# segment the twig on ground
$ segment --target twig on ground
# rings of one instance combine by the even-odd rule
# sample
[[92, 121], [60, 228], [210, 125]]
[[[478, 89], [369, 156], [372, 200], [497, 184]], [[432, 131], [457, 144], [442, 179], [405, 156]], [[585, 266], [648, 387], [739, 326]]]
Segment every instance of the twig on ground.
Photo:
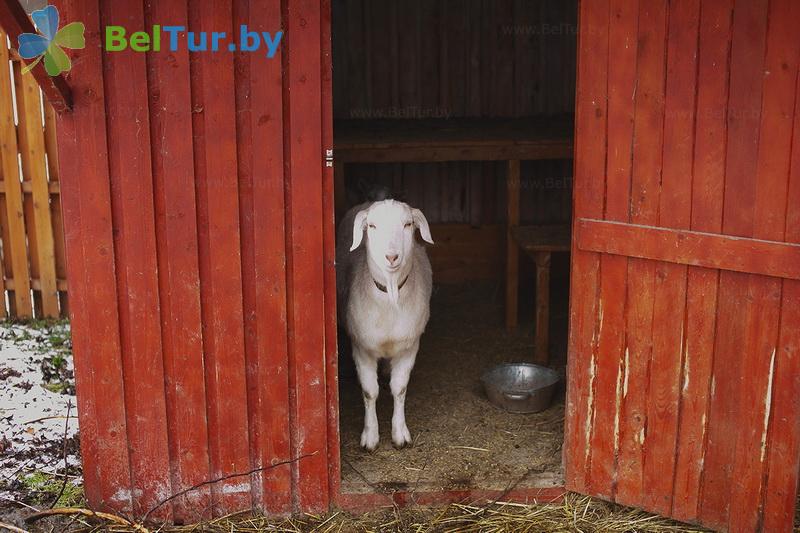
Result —
[[482, 510], [485, 510], [496, 505], [504, 499], [509, 494], [533, 472], [542, 472], [541, 468], [536, 467], [532, 467], [527, 469], [525, 473], [512, 483], [508, 485], [506, 489], [496, 498], [492, 501], [487, 502], [483, 507], [482, 505]]
[[68, 442], [68, 433], [70, 416], [72, 405], [71, 400], [68, 400], [66, 419], [64, 427], [63, 444], [63, 461], [64, 465], [63, 480], [59, 492], [50, 505], [48, 509], [53, 509], [59, 501], [63, 495], [69, 480], [67, 475], [68, 467], [68, 452], [67, 448]]
[[65, 418], [69, 419], [70, 417], [69, 415], [65, 416], [60, 415], [56, 415], [54, 416], [50, 416], [44, 417], [29, 421], [23, 422], [22, 425], [28, 425], [48, 420], [63, 419]]
[[26, 503], [6, 496], [0, 496], [0, 498], [9, 502], [29, 509], [35, 512], [40, 512], [40, 509], [37, 508], [30, 505]]
[[347, 465], [350, 468], [369, 486], [380, 493], [388, 494], [391, 493], [384, 488], [372, 482], [358, 469], [348, 460], [346, 456], [342, 455], [341, 458]]
[[309, 454], [305, 454], [292, 459], [287, 460], [271, 464], [267, 466], [256, 468], [245, 472], [229, 474], [216, 479], [204, 481], [174, 494], [160, 501], [145, 514], [140, 522], [146, 523], [150, 515], [159, 508], [170, 501], [204, 486], [215, 484], [232, 478], [239, 477], [248, 476], [258, 472], [272, 469], [277, 467], [296, 462], [309, 457], [315, 456], [318, 452], [316, 451]]
[[29, 533], [29, 532], [16, 526], [2, 522], [0, 522], [0, 530], [5, 529], [15, 533]]
[[60, 515], [67, 516], [82, 515], [91, 518], [99, 518], [124, 526], [129, 527], [140, 533], [151, 533], [148, 529], [140, 524], [136, 524], [122, 517], [112, 514], [80, 508], [58, 508], [54, 509], [50, 509], [35, 513], [25, 518], [25, 523], [30, 524], [47, 517]]
[[485, 452], [489, 452], [491, 451], [485, 448], [484, 448], [468, 446], [463, 446], [456, 445], [452, 446], [449, 446], [449, 448], [454, 449], [459, 449], [477, 451]]

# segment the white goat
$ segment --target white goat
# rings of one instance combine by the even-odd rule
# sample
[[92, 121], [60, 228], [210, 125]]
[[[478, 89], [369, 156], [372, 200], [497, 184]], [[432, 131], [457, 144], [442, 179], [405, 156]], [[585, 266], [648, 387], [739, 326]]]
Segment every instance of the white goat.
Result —
[[394, 401], [392, 424], [392, 441], [397, 448], [413, 442], [405, 420], [404, 406], [407, 386], [419, 346], [419, 340], [429, 319], [429, 305], [432, 286], [432, 271], [424, 246], [415, 240], [415, 229], [419, 229], [421, 237], [429, 243], [433, 243], [426, 218], [421, 211], [393, 199], [378, 202], [363, 204], [348, 211], [340, 224], [337, 245], [337, 280], [340, 316], [344, 318], [345, 328], [352, 341], [352, 352], [362, 389], [365, 407], [364, 428], [361, 437], [361, 446], [372, 452], [377, 447], [379, 438], [376, 404], [379, 391], [377, 369], [379, 359], [388, 359], [391, 364], [390, 388]]

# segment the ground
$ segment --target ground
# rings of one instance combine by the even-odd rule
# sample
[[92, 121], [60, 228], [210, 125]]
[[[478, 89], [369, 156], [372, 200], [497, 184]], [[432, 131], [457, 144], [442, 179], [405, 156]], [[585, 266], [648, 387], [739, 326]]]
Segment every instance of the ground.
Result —
[[68, 323], [63, 322], [34, 322], [24, 324], [0, 324], [0, 516], [18, 511], [26, 506], [72, 505], [81, 502], [81, 486], [77, 412], [75, 405], [75, 391]]

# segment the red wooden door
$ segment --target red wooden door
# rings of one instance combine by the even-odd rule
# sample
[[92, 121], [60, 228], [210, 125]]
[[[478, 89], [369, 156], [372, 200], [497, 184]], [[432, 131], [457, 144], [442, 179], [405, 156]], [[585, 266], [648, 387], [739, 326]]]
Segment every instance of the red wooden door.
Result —
[[567, 488], [682, 519], [732, 531], [791, 531], [800, 453], [800, 120], [798, 74], [800, 3], [790, 0], [584, 0], [581, 5], [576, 140], [575, 190], [566, 458]]
[[[337, 464], [337, 450], [328, 450], [329, 439], [338, 444], [335, 419], [329, 425], [329, 406], [336, 406], [335, 367], [335, 291], [333, 285], [333, 240], [332, 177], [323, 153], [331, 144], [330, 52], [330, 2], [311, 0], [223, 0], [219, 1], [63, 0], [57, 2], [63, 22], [82, 21], [86, 26], [86, 48], [75, 52], [69, 77], [75, 108], [59, 116], [58, 131], [76, 371], [86, 496], [93, 509], [116, 509], [133, 515], [190, 520], [256, 507], [273, 514], [326, 511], [331, 501], [329, 460]], [[105, 52], [101, 43], [106, 25], [122, 25], [130, 32], [181, 25], [194, 32], [228, 32], [236, 41], [243, 23], [252, 31], [285, 34], [272, 60], [263, 47], [255, 52], [188, 52], [184, 31], [177, 49], [154, 52]]]

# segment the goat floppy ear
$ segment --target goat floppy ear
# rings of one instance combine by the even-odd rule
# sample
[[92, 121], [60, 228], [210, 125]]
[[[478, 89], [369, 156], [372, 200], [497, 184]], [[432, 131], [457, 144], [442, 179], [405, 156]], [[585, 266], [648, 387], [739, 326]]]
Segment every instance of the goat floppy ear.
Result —
[[354, 218], [353, 233], [353, 240], [349, 251], [353, 251], [360, 246], [363, 238], [363, 234], [366, 227], [366, 222], [368, 211], [369, 210], [365, 209], [358, 212]]
[[417, 209], [412, 209], [412, 215], [414, 223], [419, 230], [422, 238], [427, 242], [434, 245], [427, 220], [421, 210]]

